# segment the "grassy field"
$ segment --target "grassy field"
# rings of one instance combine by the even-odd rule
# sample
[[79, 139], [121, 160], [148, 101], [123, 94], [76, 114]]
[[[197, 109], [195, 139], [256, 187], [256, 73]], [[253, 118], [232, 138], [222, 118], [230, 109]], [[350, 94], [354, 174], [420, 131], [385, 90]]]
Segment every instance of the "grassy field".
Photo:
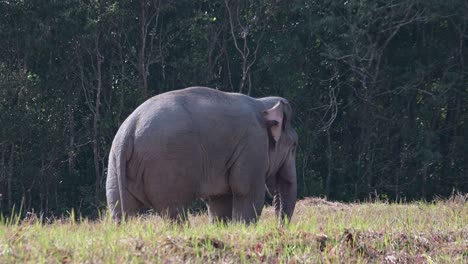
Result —
[[69, 218], [57, 220], [50, 224], [44, 224], [33, 216], [23, 220], [7, 219], [0, 225], [0, 263], [271, 263], [468, 263], [468, 196], [459, 195], [447, 200], [431, 203], [390, 204], [382, 202], [351, 204], [332, 203], [321, 199], [310, 198], [299, 201], [292, 222], [287, 227], [277, 227], [272, 208], [266, 208], [258, 225], [231, 224], [226, 226], [209, 224], [207, 214], [190, 215], [190, 223], [184, 226], [173, 225], [156, 216], [144, 216], [120, 225], [113, 224], [107, 217], [97, 221], [86, 220], [74, 221]]

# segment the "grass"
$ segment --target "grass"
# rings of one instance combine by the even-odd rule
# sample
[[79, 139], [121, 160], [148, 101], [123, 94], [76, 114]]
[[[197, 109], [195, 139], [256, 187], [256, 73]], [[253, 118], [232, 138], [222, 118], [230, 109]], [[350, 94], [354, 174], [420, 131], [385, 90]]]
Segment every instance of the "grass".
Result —
[[74, 222], [74, 217], [63, 218], [51, 224], [44, 224], [33, 215], [20, 221], [16, 218], [4, 219], [0, 225], [0, 263], [271, 263], [468, 263], [468, 195], [459, 195], [449, 199], [430, 203], [390, 204], [382, 202], [351, 204], [334, 203], [315, 198], [308, 198], [298, 202], [292, 222], [286, 227], [277, 227], [272, 208], [265, 208], [259, 223], [249, 226], [239, 224], [217, 225], [210, 224], [206, 214], [191, 215], [189, 223], [183, 226], [174, 225], [154, 215], [139, 217], [117, 226], [107, 217], [94, 221], [83, 219]]

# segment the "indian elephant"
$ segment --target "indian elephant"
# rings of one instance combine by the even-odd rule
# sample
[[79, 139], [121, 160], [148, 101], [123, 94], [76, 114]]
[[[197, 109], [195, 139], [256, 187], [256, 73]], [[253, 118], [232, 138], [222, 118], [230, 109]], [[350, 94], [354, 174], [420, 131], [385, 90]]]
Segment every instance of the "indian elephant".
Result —
[[190, 87], [154, 96], [141, 104], [123, 123], [114, 138], [110, 152], [106, 188], [107, 201], [114, 220], [120, 221], [123, 215], [132, 217], [143, 207], [149, 207], [173, 220], [184, 219], [185, 211], [194, 199], [201, 199], [206, 202], [211, 220], [255, 222], [260, 215], [264, 204], [266, 188], [273, 196], [276, 214], [280, 219], [291, 218], [296, 203], [297, 189], [295, 158], [298, 136], [291, 124], [292, 110], [287, 100], [279, 97], [267, 97], [256, 99], [239, 93], [228, 93], [205, 87]]

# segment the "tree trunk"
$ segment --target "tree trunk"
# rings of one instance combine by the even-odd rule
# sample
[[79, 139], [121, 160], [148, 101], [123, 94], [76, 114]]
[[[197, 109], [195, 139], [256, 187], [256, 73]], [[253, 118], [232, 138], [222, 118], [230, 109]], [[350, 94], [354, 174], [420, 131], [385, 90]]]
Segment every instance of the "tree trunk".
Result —
[[3, 205], [3, 201], [4, 197], [3, 198], [4, 192], [3, 182], [5, 178], [5, 154], [6, 146], [2, 146], [2, 154], [0, 162], [0, 209], [1, 209]]
[[73, 111], [73, 100], [69, 100], [68, 113], [68, 118], [69, 134], [68, 155], [68, 176], [71, 177], [74, 175], [75, 165], [75, 151], [74, 147], [75, 143], [75, 123]]
[[331, 196], [331, 190], [332, 172], [332, 166], [333, 168], [332, 161], [332, 150], [331, 141], [330, 132], [331, 131], [327, 130], [327, 164], [327, 173], [326, 186], [326, 190], [327, 198], [330, 198]]
[[423, 199], [427, 199], [427, 179], [428, 169], [429, 165], [424, 165], [424, 167], [421, 176], [421, 185], [420, 187], [421, 195]]
[[97, 70], [96, 74], [97, 80], [97, 87], [95, 105], [95, 111], [93, 125], [93, 152], [94, 156], [95, 178], [95, 202], [97, 206], [99, 203], [99, 195], [101, 187], [100, 185], [101, 179], [99, 161], [99, 131], [100, 113], [102, 82], [101, 69], [103, 58], [99, 50], [99, 37], [97, 37], [96, 42], [96, 56]]
[[7, 178], [7, 194], [8, 208], [11, 209], [12, 209], [13, 204], [12, 191], [12, 183], [14, 168], [14, 159], [15, 147], [14, 143], [11, 143], [10, 157], [9, 162]]
[[442, 158], [442, 177], [447, 179], [454, 180], [454, 172], [452, 164], [452, 147], [455, 129], [458, 117], [457, 116], [457, 101], [456, 96], [453, 92], [447, 100], [446, 105], [447, 113], [445, 119], [445, 121], [442, 126], [442, 130], [440, 134], [440, 146]]
[[147, 83], [146, 64], [145, 62], [146, 58], [146, 53], [147, 27], [147, 12], [148, 10], [146, 0], [140, 0], [140, 47], [138, 55], [138, 70], [140, 78], [140, 86], [142, 93], [143, 99], [147, 99], [147, 93], [148, 87]]

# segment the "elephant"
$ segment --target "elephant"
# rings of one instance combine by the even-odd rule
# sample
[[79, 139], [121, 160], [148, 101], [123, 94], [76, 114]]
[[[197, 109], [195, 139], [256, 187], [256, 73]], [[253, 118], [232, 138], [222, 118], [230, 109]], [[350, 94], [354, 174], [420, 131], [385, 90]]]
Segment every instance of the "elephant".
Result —
[[187, 219], [186, 211], [194, 200], [199, 199], [206, 203], [210, 220], [255, 223], [261, 214], [264, 205], [266, 192], [271, 193], [277, 218], [283, 220], [292, 218], [297, 196], [297, 184], [295, 159], [298, 136], [292, 125], [292, 110], [288, 101], [280, 97], [266, 97], [257, 99], [243, 94], [225, 92], [205, 87], [191, 87], [160, 94], [149, 99], [136, 108], [121, 125], [116, 134], [110, 150], [106, 184], [107, 203], [113, 219], [119, 223], [124, 216], [134, 216], [143, 208], [150, 208], [172, 220]]

